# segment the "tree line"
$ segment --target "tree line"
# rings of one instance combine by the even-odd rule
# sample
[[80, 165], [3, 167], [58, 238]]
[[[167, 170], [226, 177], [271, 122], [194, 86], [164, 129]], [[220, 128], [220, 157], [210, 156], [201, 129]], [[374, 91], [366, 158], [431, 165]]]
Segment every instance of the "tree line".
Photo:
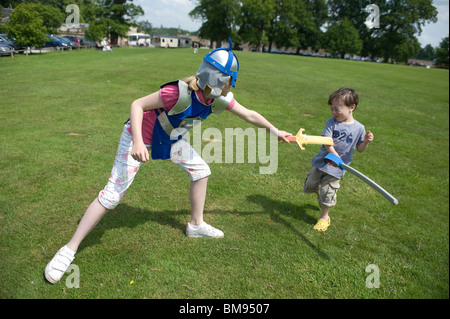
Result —
[[[322, 48], [334, 55], [344, 58], [345, 54], [359, 55], [373, 58], [378, 57], [404, 62], [418, 54], [421, 48], [417, 38], [426, 24], [437, 22], [437, 11], [431, 0], [307, 0], [199, 0], [195, 8], [189, 13], [193, 19], [201, 19], [203, 23], [200, 29], [200, 36], [220, 44], [223, 39], [230, 37], [237, 43], [246, 41], [260, 50], [266, 49], [270, 52], [274, 44], [278, 48], [296, 48], [297, 52], [309, 47], [315, 50]], [[376, 3], [379, 27], [372, 27], [367, 23], [374, 14], [365, 8]]]
[[[298, 52], [309, 47], [315, 50], [322, 48], [332, 54], [343, 58], [346, 54], [357, 55], [374, 58], [379, 56], [386, 61], [392, 59], [402, 63], [418, 55], [421, 49], [417, 36], [426, 24], [436, 22], [438, 13], [431, 0], [243, 0], [191, 0], [194, 8], [189, 14], [193, 19], [202, 20], [202, 25], [198, 32], [201, 37], [220, 44], [230, 36], [235, 44], [249, 43], [260, 51], [267, 49], [270, 53], [273, 46], [280, 48], [295, 48]], [[86, 37], [94, 40], [107, 37], [113, 41], [119, 37], [125, 37], [131, 26], [151, 27], [151, 22], [136, 20], [144, 14], [143, 8], [128, 0], [0, 0], [0, 4], [4, 7], [12, 6], [15, 11], [6, 27], [0, 27], [19, 38], [21, 33], [26, 34], [35, 42], [43, 41], [42, 33], [54, 33], [67, 16], [66, 7], [70, 4], [77, 4], [80, 9], [80, 22], [89, 23], [89, 28], [86, 32]], [[446, 54], [446, 62], [448, 66], [448, 36], [435, 51], [440, 51], [439, 57]], [[376, 5], [377, 12], [367, 11], [369, 5]], [[373, 17], [380, 23], [375, 27], [369, 23]], [[24, 20], [29, 24], [27, 32]], [[35, 34], [40, 29], [40, 36]]]
[[89, 28], [85, 32], [85, 38], [92, 40], [97, 40], [107, 37], [113, 40], [126, 36], [131, 26], [136, 26], [138, 17], [144, 14], [142, 7], [126, 0], [0, 0], [0, 5], [7, 8], [11, 7], [15, 10], [10, 16], [10, 21], [3, 26], [0, 26], [0, 30], [15, 38], [18, 44], [28, 46], [40, 46], [44, 45], [46, 35], [56, 33], [57, 30], [70, 14], [65, 9], [72, 4], [77, 5], [79, 9], [79, 22], [89, 24]]

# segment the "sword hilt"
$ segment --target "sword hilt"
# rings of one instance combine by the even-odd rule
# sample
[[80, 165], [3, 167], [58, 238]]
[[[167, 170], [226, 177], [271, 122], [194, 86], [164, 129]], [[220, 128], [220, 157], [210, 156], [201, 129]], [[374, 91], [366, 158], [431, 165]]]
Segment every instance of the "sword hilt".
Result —
[[301, 150], [302, 150], [306, 149], [302, 146], [304, 145], [313, 144], [330, 145], [334, 145], [333, 139], [331, 137], [321, 136], [312, 136], [304, 134], [303, 133], [304, 129], [302, 127], [298, 132], [296, 136], [296, 141], [299, 146]]
[[342, 167], [343, 161], [340, 157], [335, 155], [336, 154], [328, 153], [324, 158], [325, 162], [326, 162], [336, 167], [338, 167], [345, 171]]

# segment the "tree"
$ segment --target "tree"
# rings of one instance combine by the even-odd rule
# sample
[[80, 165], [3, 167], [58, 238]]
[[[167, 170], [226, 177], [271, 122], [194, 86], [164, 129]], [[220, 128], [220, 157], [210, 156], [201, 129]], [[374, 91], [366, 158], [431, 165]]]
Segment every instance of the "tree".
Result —
[[437, 21], [437, 10], [432, 4], [433, 0], [381, 0], [375, 2], [379, 8], [380, 17], [379, 15], [380, 28], [368, 28], [365, 23], [369, 14], [364, 10], [368, 5], [374, 2], [371, 0], [328, 0], [328, 4], [330, 15], [330, 24], [335, 24], [347, 17], [351, 21], [357, 30], [363, 42], [362, 54], [374, 56], [383, 56], [386, 62], [390, 57], [399, 61], [407, 59], [416, 55], [420, 49], [417, 39], [414, 35], [420, 35], [425, 24]]
[[65, 21], [65, 15], [57, 8], [52, 6], [39, 3], [28, 3], [27, 6], [30, 10], [36, 12], [41, 18], [47, 34], [53, 34], [57, 33], [57, 30], [60, 26], [62, 21]]
[[10, 6], [12, 6], [14, 8], [18, 5], [24, 2], [22, 1], [24, 0], [0, 0], [0, 6], [7, 8]]
[[338, 54], [341, 58], [345, 58], [345, 54], [359, 54], [362, 48], [363, 44], [360, 38], [357, 30], [349, 19], [345, 18], [339, 23], [333, 25], [329, 27], [326, 33], [326, 49], [333, 54]]
[[64, 13], [65, 7], [69, 4], [73, 3], [75, 4], [79, 4], [76, 2], [83, 1], [92, 1], [90, 0], [0, 0], [0, 4], [4, 7], [9, 7], [9, 5], [11, 5], [13, 9], [17, 6], [21, 4], [27, 3], [30, 4], [30, 3], [39, 4], [50, 6], [57, 9], [62, 13]]
[[328, 11], [324, 0], [306, 0], [302, 1], [295, 1], [294, 10], [294, 17], [293, 26], [296, 31], [296, 37], [293, 38], [292, 46], [297, 47], [297, 54], [301, 48], [311, 47], [314, 49], [319, 49], [323, 43], [322, 42], [322, 37], [323, 33], [321, 29], [327, 19]]
[[378, 55], [384, 57], [385, 62], [391, 59], [400, 62], [407, 62], [409, 58], [416, 56], [420, 49], [420, 44], [417, 38], [414, 36], [409, 37], [401, 33], [393, 32], [388, 32], [376, 40], [377, 45], [377, 49]]
[[433, 48], [431, 44], [429, 44], [424, 47], [426, 48], [421, 48], [417, 56], [415, 57], [416, 59], [427, 60], [431, 61], [435, 59], [436, 50]]
[[7, 33], [8, 37], [15, 38], [15, 42], [18, 46], [33, 47], [39, 47], [45, 45], [47, 30], [43, 23], [42, 19], [38, 12], [34, 11], [34, 6], [29, 4], [19, 4], [10, 16], [10, 19], [6, 25]]
[[267, 32], [271, 27], [271, 21], [275, 13], [275, 0], [242, 0], [241, 14], [238, 20], [239, 26], [240, 26], [238, 34], [242, 37], [243, 40], [257, 46], [261, 53], [264, 47], [264, 46], [268, 44], [268, 39]]
[[199, 36], [203, 38], [211, 40], [211, 47], [214, 40], [216, 42], [218, 47], [220, 47], [221, 43], [229, 37], [235, 37], [235, 32], [236, 18], [238, 15], [240, 7], [238, 0], [199, 0], [197, 6], [188, 14], [195, 19], [199, 19], [203, 21], [202, 25], [199, 31]]
[[149, 21], [145, 20], [146, 21], [141, 21], [137, 23], [139, 32], [143, 32], [147, 34], [151, 34], [153, 29], [152, 25]]
[[269, 33], [269, 50], [271, 50], [271, 46], [272, 42], [275, 43], [278, 48], [285, 47], [295, 46], [298, 42], [296, 37], [297, 33], [295, 27], [296, 18], [296, 14], [300, 14], [300, 11], [304, 11], [303, 5], [303, 1], [291, 0], [277, 2], [275, 8], [275, 15], [273, 20], [271, 21], [272, 27]]
[[297, 52], [302, 48], [310, 46], [315, 48], [319, 48], [322, 32], [320, 29], [327, 17], [327, 8], [324, 0], [286, 0], [282, 1], [268, 0], [243, 0], [241, 9], [239, 34], [243, 37], [243, 39], [262, 48], [262, 44], [269, 46], [271, 52], [272, 42], [278, 47], [293, 47], [297, 48]]
[[449, 67], [449, 38], [448, 36], [442, 40], [439, 46], [436, 51], [436, 62], [441, 66], [448, 69]]
[[114, 44], [117, 41], [118, 37], [125, 37], [131, 25], [132, 26], [138, 26], [136, 21], [137, 17], [144, 14], [142, 7], [134, 5], [126, 0], [94, 0], [94, 6], [91, 10], [93, 11], [95, 18], [87, 22], [90, 24], [87, 34], [87, 37], [92, 40], [104, 37], [109, 37]]
[[[11, 5], [14, 10], [18, 5], [22, 4], [26, 4], [28, 9], [31, 11], [35, 11], [39, 15], [43, 22], [43, 24], [46, 29], [48, 34], [56, 33], [58, 28], [60, 27], [61, 23], [65, 19], [65, 15], [60, 7], [61, 1], [57, 0], [18, 0], [14, 1], [10, 0], [0, 0], [2, 3], [2, 5]], [[71, 1], [73, 0], [66, 0]]]

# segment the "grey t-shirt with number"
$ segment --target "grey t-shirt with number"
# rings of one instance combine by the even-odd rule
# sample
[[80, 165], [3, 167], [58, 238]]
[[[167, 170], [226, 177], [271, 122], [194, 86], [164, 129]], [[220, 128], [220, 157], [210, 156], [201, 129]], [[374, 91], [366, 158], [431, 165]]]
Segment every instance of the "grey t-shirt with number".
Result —
[[[335, 149], [345, 164], [351, 164], [353, 154], [355, 147], [364, 141], [365, 133], [365, 129], [363, 125], [356, 120], [351, 124], [347, 124], [339, 122], [333, 117], [327, 120], [325, 127], [322, 133], [322, 136], [327, 136], [332, 137]], [[339, 179], [343, 177], [344, 173], [341, 169], [325, 162], [324, 158], [328, 153], [323, 145], [318, 154], [313, 158], [311, 162], [313, 166], [322, 171]]]

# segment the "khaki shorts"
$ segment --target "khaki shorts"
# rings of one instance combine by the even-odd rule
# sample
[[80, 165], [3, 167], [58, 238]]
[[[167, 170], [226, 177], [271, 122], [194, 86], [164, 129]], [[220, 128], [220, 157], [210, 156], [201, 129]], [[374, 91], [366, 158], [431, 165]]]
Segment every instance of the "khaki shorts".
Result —
[[306, 193], [315, 193], [319, 192], [319, 198], [318, 198], [320, 206], [332, 207], [336, 205], [337, 192], [340, 187], [339, 179], [334, 177], [319, 170], [313, 166], [308, 173], [305, 181], [303, 191]]

